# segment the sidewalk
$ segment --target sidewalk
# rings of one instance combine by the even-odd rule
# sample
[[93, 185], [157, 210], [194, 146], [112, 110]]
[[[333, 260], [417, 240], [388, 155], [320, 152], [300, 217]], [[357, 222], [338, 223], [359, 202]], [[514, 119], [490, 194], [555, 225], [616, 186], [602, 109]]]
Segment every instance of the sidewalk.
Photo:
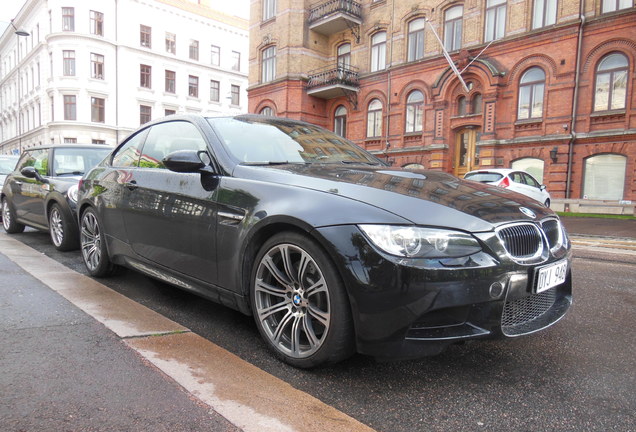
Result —
[[25, 271], [0, 253], [0, 355], [2, 401], [0, 408], [0, 430], [5, 432], [26, 431], [240, 431], [235, 426], [203, 404], [197, 402], [176, 383], [146, 364], [112, 332]]
[[300, 432], [326, 431], [374, 432], [369, 427], [245, 361], [186, 328], [108, 288], [95, 279], [80, 274], [1, 232], [0, 237], [0, 384], [3, 402], [0, 408], [0, 432], [65, 431], [157, 431]]

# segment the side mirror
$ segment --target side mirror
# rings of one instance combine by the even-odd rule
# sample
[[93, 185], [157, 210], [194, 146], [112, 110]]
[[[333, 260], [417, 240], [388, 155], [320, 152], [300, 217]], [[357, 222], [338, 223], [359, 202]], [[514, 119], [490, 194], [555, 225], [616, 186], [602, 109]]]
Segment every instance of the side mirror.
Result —
[[546, 185], [541, 185], [540, 188], [541, 191], [543, 191], [547, 189]]
[[31, 178], [35, 179], [40, 182], [44, 183], [48, 183], [48, 180], [42, 177], [40, 173], [33, 167], [32, 166], [28, 166], [26, 167], [25, 167], [20, 171], [22, 175], [28, 178]]
[[209, 165], [203, 162], [197, 150], [181, 150], [180, 151], [176, 151], [169, 154], [162, 160], [163, 164], [170, 170], [175, 172], [186, 173], [211, 172]]

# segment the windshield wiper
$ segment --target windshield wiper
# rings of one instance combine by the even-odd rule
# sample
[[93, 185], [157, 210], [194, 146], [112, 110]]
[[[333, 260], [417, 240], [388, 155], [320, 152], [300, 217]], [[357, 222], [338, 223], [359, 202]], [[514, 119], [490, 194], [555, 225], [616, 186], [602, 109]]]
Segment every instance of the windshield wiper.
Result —
[[279, 161], [258, 161], [250, 162], [252, 161], [248, 161], [240, 163], [243, 165], [257, 166], [262, 165], [277, 165], [296, 164], [307, 164], [310, 162], [301, 162]]
[[380, 165], [380, 163], [368, 161], [364, 162], [365, 161], [356, 161], [346, 160], [342, 160], [341, 163], [350, 165], [354, 165], [359, 164], [364, 165], [375, 166]]

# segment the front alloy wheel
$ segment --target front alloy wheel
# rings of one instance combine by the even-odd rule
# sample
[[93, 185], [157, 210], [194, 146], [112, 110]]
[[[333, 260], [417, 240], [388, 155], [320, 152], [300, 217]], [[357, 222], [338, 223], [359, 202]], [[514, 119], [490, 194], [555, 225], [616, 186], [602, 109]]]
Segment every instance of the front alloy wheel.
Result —
[[285, 361], [297, 367], [312, 367], [324, 363], [333, 363], [350, 355], [353, 351], [352, 328], [348, 302], [335, 268], [326, 254], [309, 239], [294, 233], [286, 233], [274, 237], [265, 244], [258, 255], [252, 281], [252, 305], [259, 330], [274, 351]]
[[82, 215], [80, 222], [80, 243], [83, 261], [90, 275], [96, 277], [103, 277], [108, 275], [113, 271], [113, 266], [109, 259], [104, 239], [104, 235], [94, 209], [88, 208]]

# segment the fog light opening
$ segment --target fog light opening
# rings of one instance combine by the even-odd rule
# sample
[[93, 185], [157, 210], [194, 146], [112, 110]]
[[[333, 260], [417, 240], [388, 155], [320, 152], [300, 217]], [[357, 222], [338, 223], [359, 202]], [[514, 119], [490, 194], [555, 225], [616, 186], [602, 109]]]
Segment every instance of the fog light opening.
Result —
[[504, 291], [504, 287], [501, 283], [497, 282], [494, 282], [490, 287], [489, 292], [490, 296], [494, 299], [501, 297]]

